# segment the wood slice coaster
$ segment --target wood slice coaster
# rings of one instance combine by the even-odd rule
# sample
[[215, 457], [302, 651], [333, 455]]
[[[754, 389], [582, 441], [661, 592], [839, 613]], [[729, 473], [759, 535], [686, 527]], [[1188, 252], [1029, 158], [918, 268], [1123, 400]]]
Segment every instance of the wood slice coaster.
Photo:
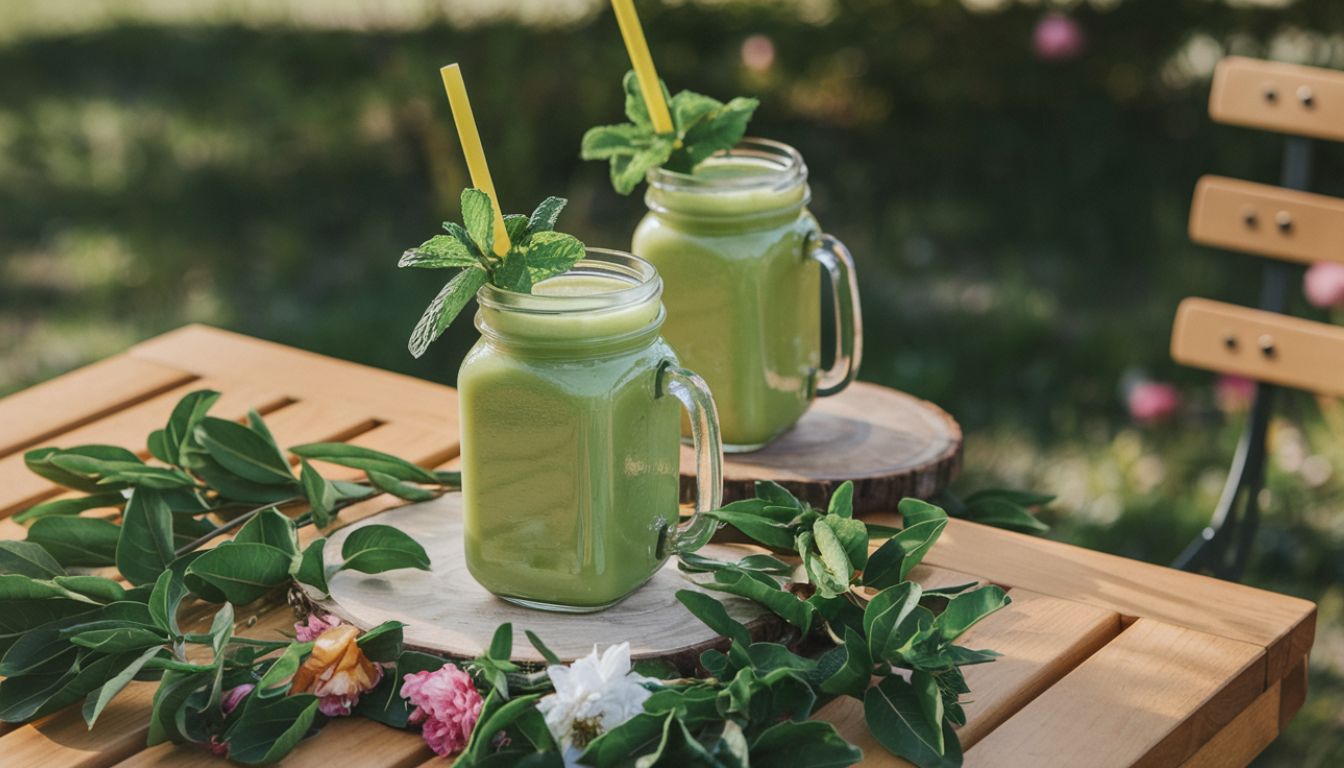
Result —
[[[759, 452], [725, 455], [723, 497], [725, 502], [754, 497], [754, 483], [759, 480], [773, 480], [815, 506], [823, 506], [833, 489], [848, 479], [855, 482], [854, 506], [857, 513], [892, 512], [902, 497], [929, 498], [947, 486], [960, 472], [963, 440], [960, 425], [938, 406], [894, 389], [857, 381], [839, 395], [818, 399], [793, 428]], [[695, 464], [692, 449], [682, 446], [682, 502], [695, 500]]]
[[[624, 601], [602, 612], [586, 614], [553, 613], [519, 607], [494, 596], [476, 582], [465, 566], [461, 493], [449, 493], [433, 501], [394, 508], [336, 532], [328, 540], [324, 554], [327, 563], [341, 562], [340, 549], [348, 534], [366, 524], [391, 524], [423, 544], [432, 563], [432, 571], [400, 570], [373, 575], [347, 571], [336, 574], [329, 581], [330, 595], [324, 600], [309, 592], [312, 603], [365, 630], [388, 620], [403, 621], [406, 646], [463, 659], [482, 654], [500, 623], [513, 622], [514, 662], [544, 663], [523, 632], [534, 631], [562, 660], [569, 661], [591, 653], [594, 645], [604, 646], [629, 640], [634, 659], [664, 659], [684, 671], [693, 670], [702, 650], [727, 642], [694, 617], [674, 596], [679, 589], [701, 589], [683, 575], [672, 560], [647, 583]], [[776, 634], [780, 624], [755, 603], [722, 593], [712, 593], [734, 618], [748, 625], [754, 637]], [[700, 550], [705, 556], [732, 560], [763, 550], [746, 545], [712, 544]]]

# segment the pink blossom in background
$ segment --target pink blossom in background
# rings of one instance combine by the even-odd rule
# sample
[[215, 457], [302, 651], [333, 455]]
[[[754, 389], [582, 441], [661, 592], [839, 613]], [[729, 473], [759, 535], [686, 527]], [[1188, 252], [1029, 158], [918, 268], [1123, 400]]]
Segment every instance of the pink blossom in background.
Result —
[[308, 616], [306, 620], [295, 623], [294, 627], [297, 642], [313, 642], [325, 631], [342, 623], [340, 618], [314, 610]]
[[771, 38], [762, 34], [756, 34], [748, 37], [743, 41], [740, 54], [743, 66], [755, 72], [764, 72], [769, 70], [774, 63], [776, 54], [774, 44]]
[[1243, 377], [1230, 375], [1223, 375], [1218, 378], [1215, 388], [1217, 404], [1221, 411], [1232, 413], [1243, 412], [1249, 408], [1255, 394], [1256, 384], [1254, 380]]
[[1072, 18], [1062, 13], [1052, 12], [1043, 17], [1035, 28], [1033, 36], [1033, 50], [1036, 57], [1044, 61], [1066, 61], [1076, 58], [1083, 51], [1085, 44], [1085, 35], [1080, 25]]
[[1308, 301], [1316, 307], [1329, 308], [1344, 306], [1344, 264], [1321, 262], [1311, 266], [1304, 275], [1304, 292]]
[[481, 711], [483, 700], [468, 674], [453, 664], [447, 664], [438, 670], [413, 673], [404, 676], [400, 695], [416, 707], [409, 717], [409, 723], [422, 723], [422, 735], [426, 742], [437, 755], [446, 756], [459, 752], [465, 748]]
[[1131, 417], [1137, 422], [1143, 424], [1155, 424], [1170, 420], [1179, 410], [1181, 403], [1181, 397], [1178, 390], [1173, 385], [1161, 382], [1146, 381], [1136, 384], [1127, 394], [1127, 404]]
[[221, 708], [222, 712], [226, 717], [232, 713], [255, 688], [254, 684], [242, 684], [231, 689], [225, 693], [221, 702]]

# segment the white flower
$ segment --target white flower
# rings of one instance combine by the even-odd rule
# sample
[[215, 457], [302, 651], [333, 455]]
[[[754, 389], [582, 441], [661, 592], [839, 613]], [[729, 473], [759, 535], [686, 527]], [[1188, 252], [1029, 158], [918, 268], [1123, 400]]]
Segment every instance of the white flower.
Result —
[[610, 646], [599, 656], [596, 645], [592, 653], [569, 666], [557, 665], [549, 667], [547, 671], [556, 691], [541, 699], [537, 705], [554, 737], [565, 753], [576, 754], [594, 739], [643, 711], [643, 703], [651, 694], [643, 685], [653, 679], [631, 672], [630, 647], [628, 641], [618, 645]]

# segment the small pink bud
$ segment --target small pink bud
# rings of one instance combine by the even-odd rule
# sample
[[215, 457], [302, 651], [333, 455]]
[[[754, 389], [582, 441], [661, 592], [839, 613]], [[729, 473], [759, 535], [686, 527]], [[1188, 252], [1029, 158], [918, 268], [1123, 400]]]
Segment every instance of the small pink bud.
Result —
[[1062, 13], [1054, 12], [1048, 14], [1036, 25], [1033, 35], [1033, 49], [1037, 58], [1044, 61], [1065, 61], [1073, 59], [1082, 53], [1085, 45], [1085, 35], [1080, 25], [1072, 18]]
[[1127, 403], [1131, 418], [1142, 424], [1155, 424], [1169, 420], [1177, 414], [1181, 404], [1181, 398], [1177, 388], [1167, 383], [1147, 381], [1135, 385], [1128, 393]]
[[226, 692], [222, 700], [221, 705], [222, 712], [226, 717], [230, 715], [255, 688], [254, 684], [243, 684], [235, 687]]
[[1321, 262], [1311, 266], [1304, 275], [1304, 292], [1308, 301], [1316, 307], [1329, 308], [1344, 306], [1344, 264], [1329, 262]]

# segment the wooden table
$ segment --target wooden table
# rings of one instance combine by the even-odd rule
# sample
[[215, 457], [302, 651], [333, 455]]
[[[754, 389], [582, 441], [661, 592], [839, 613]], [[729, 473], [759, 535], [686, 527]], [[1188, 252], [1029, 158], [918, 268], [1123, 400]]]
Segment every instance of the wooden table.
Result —
[[[967, 670], [974, 697], [962, 735], [968, 766], [1230, 766], [1246, 764], [1270, 742], [1302, 705], [1306, 692], [1306, 660], [1314, 636], [1315, 606], [1309, 602], [1052, 542], [954, 520], [915, 577], [927, 585], [981, 579], [1007, 587], [1015, 602], [968, 633], [965, 644], [1002, 651], [999, 661]], [[451, 463], [458, 453], [455, 392], [450, 388], [200, 326], [190, 326], [0, 401], [0, 537], [21, 538], [25, 531], [7, 516], [62, 491], [24, 469], [21, 452], [34, 446], [111, 443], [145, 452], [145, 436], [164, 423], [175, 401], [188, 391], [209, 387], [223, 392], [216, 414], [241, 418], [249, 407], [263, 412], [281, 446], [335, 439], [400, 454], [431, 468]], [[223, 765], [197, 748], [143, 745], [153, 684], [136, 682], [103, 713], [95, 730], [87, 731], [76, 707], [22, 727], [0, 726], [0, 766]], [[359, 719], [337, 719], [292, 754], [285, 765], [412, 766], [435, 761], [418, 736]], [[857, 701], [834, 701], [820, 712], [866, 751], [866, 765], [902, 765], [867, 737]], [[285, 605], [254, 605], [240, 611], [242, 634], [272, 637], [294, 619]], [[346, 523], [376, 514], [394, 502], [378, 498], [343, 512]]]

